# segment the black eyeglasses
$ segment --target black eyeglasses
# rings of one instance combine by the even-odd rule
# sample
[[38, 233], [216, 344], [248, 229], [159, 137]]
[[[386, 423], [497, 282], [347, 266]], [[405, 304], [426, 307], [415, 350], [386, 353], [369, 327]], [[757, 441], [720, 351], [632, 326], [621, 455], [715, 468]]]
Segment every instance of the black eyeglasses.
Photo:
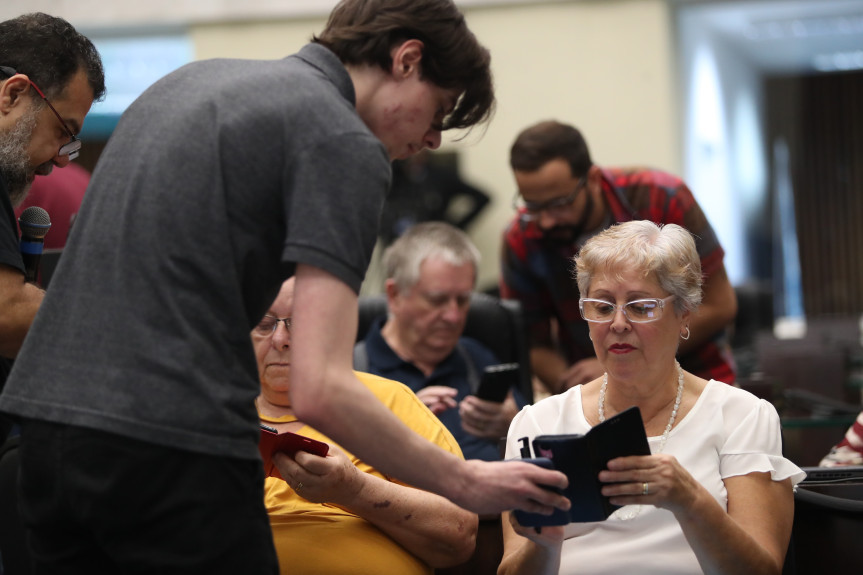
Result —
[[585, 176], [578, 180], [575, 190], [571, 193], [565, 196], [554, 198], [545, 202], [529, 202], [524, 200], [518, 191], [512, 201], [513, 208], [519, 211], [524, 210], [520, 218], [526, 221], [537, 220], [542, 212], [547, 212], [554, 216], [559, 216], [567, 208], [574, 203], [581, 192], [585, 187], [586, 181]]
[[254, 331], [257, 335], [264, 336], [270, 336], [274, 334], [280, 322], [284, 322], [285, 327], [289, 334], [291, 333], [291, 318], [279, 318], [269, 315], [265, 315], [259, 323], [254, 329]]
[[[42, 91], [33, 81], [28, 79], [30, 84], [49, 107], [61, 124], [63, 128], [70, 138], [70, 141], [59, 148], [58, 155], [63, 156], [69, 156], [70, 161], [75, 159], [79, 156], [82, 143], [80, 139], [71, 131], [66, 123], [50, 102]], [[17, 74], [16, 70], [12, 68], [0, 65], [0, 69], [6, 76], [11, 77]]]

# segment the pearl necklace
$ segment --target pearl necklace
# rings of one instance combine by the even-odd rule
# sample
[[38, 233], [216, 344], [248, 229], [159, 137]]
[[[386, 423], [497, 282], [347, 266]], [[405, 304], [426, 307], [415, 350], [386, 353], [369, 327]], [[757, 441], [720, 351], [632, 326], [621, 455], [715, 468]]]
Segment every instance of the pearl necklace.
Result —
[[[677, 392], [673, 408], [668, 422], [662, 435], [659, 447], [656, 453], [661, 453], [665, 446], [670, 433], [676, 419], [681, 401], [684, 388], [684, 373], [678, 362], [674, 361], [678, 375], [678, 385]], [[604, 407], [608, 382], [608, 375], [606, 371], [603, 376], [603, 381], [600, 388], [598, 404], [598, 416], [600, 423], [606, 420]], [[627, 520], [635, 518], [640, 512], [642, 506], [638, 505], [635, 511], [626, 516], [620, 515], [621, 520]], [[617, 510], [616, 514], [622, 510]]]

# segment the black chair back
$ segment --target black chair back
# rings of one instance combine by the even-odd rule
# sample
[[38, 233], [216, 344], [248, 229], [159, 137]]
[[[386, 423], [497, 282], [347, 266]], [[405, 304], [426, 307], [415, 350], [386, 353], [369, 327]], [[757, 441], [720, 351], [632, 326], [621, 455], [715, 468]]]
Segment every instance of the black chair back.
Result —
[[812, 573], [828, 573], [832, 575], [863, 573], [863, 547], [860, 543], [860, 535], [863, 531], [863, 476], [858, 474], [856, 478], [810, 482], [809, 478], [798, 485], [795, 495], [795, 512], [791, 542], [786, 558], [784, 575], [804, 575]]

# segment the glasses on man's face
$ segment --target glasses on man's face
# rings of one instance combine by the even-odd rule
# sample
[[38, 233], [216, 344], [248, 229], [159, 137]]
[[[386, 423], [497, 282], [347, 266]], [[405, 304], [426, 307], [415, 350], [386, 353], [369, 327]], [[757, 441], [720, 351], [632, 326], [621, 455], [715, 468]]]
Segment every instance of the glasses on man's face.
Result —
[[[672, 295], [665, 298], [647, 298], [635, 300], [622, 305], [623, 313], [627, 320], [634, 323], [647, 323], [656, 321], [662, 318], [665, 303], [676, 297]], [[579, 298], [579, 307], [581, 315], [586, 321], [597, 323], [608, 323], [614, 320], [618, 308], [617, 304], [600, 299], [586, 298]]]
[[283, 322], [286, 329], [289, 334], [291, 333], [291, 318], [279, 318], [269, 315], [265, 315], [258, 325], [253, 330], [255, 334], [264, 337], [270, 336], [274, 334], [280, 322]]
[[[63, 156], [68, 156], [70, 161], [75, 159], [79, 156], [82, 143], [80, 139], [73, 133], [57, 111], [50, 102], [42, 91], [33, 81], [28, 79], [30, 84], [49, 107], [58, 120], [71, 140], [59, 148], [58, 155]], [[0, 70], [9, 77], [13, 76], [18, 73], [15, 69], [4, 66], [0, 66]]]
[[540, 215], [544, 212], [554, 217], [558, 217], [564, 215], [566, 210], [573, 204], [581, 192], [585, 187], [586, 179], [583, 177], [579, 179], [573, 192], [565, 196], [556, 198], [543, 202], [526, 202], [518, 191], [513, 199], [512, 205], [515, 210], [522, 212], [520, 216], [523, 221], [534, 221], [539, 219]]

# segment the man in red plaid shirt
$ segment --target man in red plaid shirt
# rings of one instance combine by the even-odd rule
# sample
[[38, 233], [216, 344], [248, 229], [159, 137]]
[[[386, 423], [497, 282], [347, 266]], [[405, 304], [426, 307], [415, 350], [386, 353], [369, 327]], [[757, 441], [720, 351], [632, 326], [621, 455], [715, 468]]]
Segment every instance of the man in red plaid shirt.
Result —
[[549, 120], [524, 129], [511, 148], [510, 163], [519, 189], [513, 203], [518, 212], [504, 232], [500, 287], [502, 297], [521, 301], [530, 337], [532, 370], [552, 393], [558, 393], [601, 376], [604, 370], [596, 358], [586, 323], [579, 313], [579, 293], [574, 279], [572, 258], [588, 238], [615, 223], [640, 219], [679, 224], [694, 234], [705, 278], [703, 303], [692, 318], [690, 338], [681, 341], [678, 355], [682, 368], [701, 377], [734, 383], [735, 375], [726, 329], [736, 316], [737, 300], [723, 264], [724, 252], [714, 232], [684, 181], [672, 175], [651, 169], [602, 168], [593, 164], [584, 138], [575, 127]]

